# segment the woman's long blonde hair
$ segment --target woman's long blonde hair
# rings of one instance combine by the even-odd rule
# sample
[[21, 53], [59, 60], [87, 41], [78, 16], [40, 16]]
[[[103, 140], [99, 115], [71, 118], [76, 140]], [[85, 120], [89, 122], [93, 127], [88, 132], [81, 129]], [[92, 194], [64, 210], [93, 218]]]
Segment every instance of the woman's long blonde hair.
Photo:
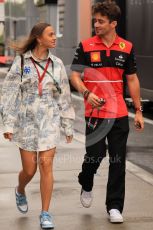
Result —
[[40, 35], [41, 36], [46, 27], [51, 26], [50, 24], [42, 22], [39, 23], [35, 25], [34, 26], [31, 31], [29, 37], [23, 40], [17, 41], [19, 40], [15, 41], [11, 41], [9, 45], [10, 48], [14, 49], [17, 53], [22, 54], [23, 54], [28, 51], [31, 50], [33, 50], [36, 46], [38, 44], [37, 39]]

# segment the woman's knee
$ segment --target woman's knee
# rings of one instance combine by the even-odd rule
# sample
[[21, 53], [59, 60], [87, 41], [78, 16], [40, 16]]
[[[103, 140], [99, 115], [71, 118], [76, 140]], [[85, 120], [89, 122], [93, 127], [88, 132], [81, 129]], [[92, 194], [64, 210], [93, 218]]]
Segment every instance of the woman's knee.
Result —
[[39, 165], [40, 173], [43, 174], [44, 173], [46, 175], [52, 172], [52, 163], [51, 161], [49, 165], [49, 163], [47, 164], [43, 162], [42, 161]]
[[35, 174], [37, 170], [37, 167], [36, 167], [32, 169], [23, 169], [23, 172], [27, 175], [25, 176], [32, 177], [35, 175]]
[[36, 152], [32, 152], [21, 149], [20, 150], [21, 158], [22, 162], [23, 172], [29, 177], [35, 176], [33, 175], [36, 173], [37, 169], [37, 154]]
[[53, 161], [55, 153], [55, 151], [46, 151], [46, 152], [39, 155], [39, 159], [38, 161], [39, 167], [41, 172], [50, 173], [52, 171]]
[[43, 159], [42, 161], [42, 158], [40, 162], [39, 160], [39, 166], [40, 174], [42, 175], [44, 175], [42, 174], [47, 175], [52, 173], [53, 159], [45, 159], [47, 158]]

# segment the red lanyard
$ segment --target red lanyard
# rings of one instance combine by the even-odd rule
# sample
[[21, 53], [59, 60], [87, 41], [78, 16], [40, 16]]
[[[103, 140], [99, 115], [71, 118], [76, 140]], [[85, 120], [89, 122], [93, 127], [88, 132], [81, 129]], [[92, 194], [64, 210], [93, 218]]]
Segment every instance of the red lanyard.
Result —
[[42, 94], [42, 82], [44, 78], [47, 71], [48, 67], [50, 63], [50, 57], [48, 60], [44, 69], [44, 73], [43, 71], [42, 75], [40, 75], [40, 72], [39, 72], [36, 64], [34, 60], [33, 59], [32, 57], [31, 59], [36, 69], [38, 77], [39, 82], [38, 83], [38, 89], [40, 97]]

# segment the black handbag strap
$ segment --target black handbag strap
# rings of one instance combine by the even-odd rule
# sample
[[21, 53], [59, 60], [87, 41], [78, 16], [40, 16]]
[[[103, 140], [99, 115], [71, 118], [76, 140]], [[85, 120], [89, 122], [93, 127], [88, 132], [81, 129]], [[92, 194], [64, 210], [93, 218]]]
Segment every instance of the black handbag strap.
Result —
[[22, 54], [20, 55], [21, 59], [21, 81], [22, 83], [22, 79], [24, 68], [24, 58]]

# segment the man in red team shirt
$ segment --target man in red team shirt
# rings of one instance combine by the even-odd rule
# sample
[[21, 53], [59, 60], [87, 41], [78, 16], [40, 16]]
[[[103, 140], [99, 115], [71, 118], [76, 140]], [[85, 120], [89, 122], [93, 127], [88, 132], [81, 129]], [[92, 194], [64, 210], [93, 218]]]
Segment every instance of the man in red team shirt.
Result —
[[[74, 87], [84, 96], [85, 108], [86, 130], [86, 152], [82, 166], [82, 171], [78, 174], [79, 182], [82, 186], [80, 198], [82, 205], [87, 208], [91, 206], [93, 196], [92, 192], [94, 176], [102, 160], [106, 154], [106, 138], [108, 143], [109, 161], [109, 171], [107, 187], [106, 202], [106, 207], [109, 217], [111, 223], [122, 223], [123, 221], [122, 213], [124, 204], [125, 188], [126, 145], [129, 129], [128, 113], [125, 102], [123, 98], [123, 74], [126, 75], [129, 91], [134, 103], [135, 109], [135, 119], [134, 119], [136, 130], [143, 130], [144, 126], [142, 111], [140, 101], [140, 86], [136, 71], [136, 65], [132, 43], [118, 36], [116, 32], [117, 23], [120, 16], [120, 7], [113, 1], [107, 0], [101, 3], [98, 3], [93, 6], [93, 12], [94, 26], [96, 35], [95, 36], [81, 42], [76, 50], [75, 56], [71, 68], [72, 70], [71, 81]], [[81, 79], [81, 75], [82, 71], [84, 76], [82, 81]]]

